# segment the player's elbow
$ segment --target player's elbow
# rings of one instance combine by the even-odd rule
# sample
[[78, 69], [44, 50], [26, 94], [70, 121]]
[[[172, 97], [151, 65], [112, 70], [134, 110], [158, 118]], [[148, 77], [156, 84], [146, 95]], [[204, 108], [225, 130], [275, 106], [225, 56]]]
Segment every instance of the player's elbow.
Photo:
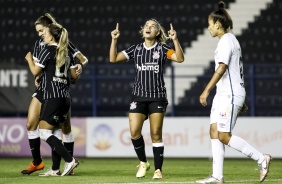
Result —
[[177, 62], [181, 63], [184, 62], [184, 57], [183, 59], [181, 59]]
[[182, 58], [178, 58], [176, 62], [180, 63], [184, 62], [184, 57]]
[[116, 63], [118, 61], [115, 59], [110, 59], [110, 61], [109, 59], [110, 63]]

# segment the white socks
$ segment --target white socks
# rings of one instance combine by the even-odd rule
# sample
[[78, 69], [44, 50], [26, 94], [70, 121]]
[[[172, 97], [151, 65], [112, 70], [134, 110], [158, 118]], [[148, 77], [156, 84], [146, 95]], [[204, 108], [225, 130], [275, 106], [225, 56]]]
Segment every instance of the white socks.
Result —
[[74, 137], [72, 133], [73, 132], [71, 132], [67, 134], [63, 134], [63, 141], [67, 143], [71, 143], [74, 142]]
[[37, 127], [37, 129], [32, 131], [28, 131], [27, 136], [28, 134], [28, 139], [35, 139], [40, 137], [39, 129]]
[[224, 159], [225, 147], [223, 143], [218, 140], [220, 139], [211, 139], [212, 156], [213, 158], [213, 172], [212, 176], [220, 180], [223, 176], [223, 167]]
[[59, 139], [61, 142], [62, 138], [62, 129], [57, 129], [53, 131], [53, 135]]
[[248, 157], [253, 158], [251, 159], [258, 161], [256, 162], [261, 163], [264, 159], [264, 158], [263, 154], [254, 148], [246, 142], [246, 141], [239, 137], [234, 135], [232, 135], [230, 140], [228, 144], [228, 146], [232, 147], [232, 148], [237, 150], [239, 151]]

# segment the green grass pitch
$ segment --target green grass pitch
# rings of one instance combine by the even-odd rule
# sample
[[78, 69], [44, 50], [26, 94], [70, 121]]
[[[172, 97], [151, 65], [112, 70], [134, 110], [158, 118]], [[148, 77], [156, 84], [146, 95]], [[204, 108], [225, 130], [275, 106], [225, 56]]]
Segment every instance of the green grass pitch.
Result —
[[[1, 168], [0, 177], [0, 183], [7, 184], [73, 184], [114, 184], [118, 183], [131, 184], [145, 183], [156, 184], [166, 183], [167, 184], [186, 184], [195, 183], [196, 180], [206, 177], [211, 174], [212, 162], [210, 159], [179, 158], [178, 159], [170, 158], [165, 158], [163, 168], [163, 180], [153, 180], [152, 178], [154, 170], [153, 158], [148, 158], [152, 168], [147, 173], [146, 177], [141, 179], [134, 178], [137, 170], [138, 160], [133, 158], [78, 158], [80, 162], [79, 166], [75, 170], [75, 175], [71, 176], [57, 177], [39, 177], [38, 174], [43, 171], [37, 171], [30, 175], [22, 175], [20, 171], [27, 167], [31, 160], [31, 158], [0, 158], [0, 164]], [[259, 173], [256, 162], [250, 159], [225, 159], [224, 170], [225, 183], [240, 184], [252, 184], [259, 183]], [[263, 183], [269, 184], [272, 183], [282, 183], [282, 160], [278, 159], [273, 159], [267, 179]], [[44, 158], [45, 167], [44, 172], [51, 166], [51, 158]], [[64, 162], [61, 163], [61, 173], [63, 170]]]

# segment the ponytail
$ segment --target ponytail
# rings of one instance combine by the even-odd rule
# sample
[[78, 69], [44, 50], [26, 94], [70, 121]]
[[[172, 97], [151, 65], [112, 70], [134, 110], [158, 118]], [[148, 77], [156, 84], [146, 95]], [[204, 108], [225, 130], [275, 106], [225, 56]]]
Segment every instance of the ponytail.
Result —
[[233, 22], [230, 16], [226, 10], [225, 7], [225, 3], [222, 1], [221, 0], [218, 4], [218, 9], [212, 12], [209, 16], [209, 18], [213, 20], [214, 23], [217, 22], [217, 21], [221, 23], [223, 29], [226, 33], [229, 29], [233, 29]]

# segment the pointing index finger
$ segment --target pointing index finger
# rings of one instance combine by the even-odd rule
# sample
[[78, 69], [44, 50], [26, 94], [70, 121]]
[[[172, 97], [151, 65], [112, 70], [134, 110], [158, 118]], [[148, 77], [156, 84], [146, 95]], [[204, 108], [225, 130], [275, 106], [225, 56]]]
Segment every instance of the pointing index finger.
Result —
[[119, 23], [117, 23], [116, 26], [116, 30], [119, 30]]
[[173, 27], [171, 22], [170, 25], [171, 30], [173, 30]]

